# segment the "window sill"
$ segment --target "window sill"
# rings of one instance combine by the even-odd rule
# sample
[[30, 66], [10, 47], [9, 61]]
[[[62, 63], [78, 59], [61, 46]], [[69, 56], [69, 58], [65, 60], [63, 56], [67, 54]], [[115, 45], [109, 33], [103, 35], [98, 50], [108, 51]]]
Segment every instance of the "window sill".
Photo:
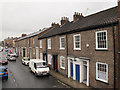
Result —
[[63, 67], [59, 67], [63, 70], [65, 70], [65, 68]]
[[97, 51], [108, 51], [108, 49], [97, 49], [99, 48], [95, 49]]
[[48, 48], [48, 50], [51, 50], [51, 48]]
[[78, 48], [75, 48], [72, 50], [78, 50], [78, 51], [82, 49]]
[[65, 48], [60, 48], [60, 50], [65, 50]]
[[103, 80], [95, 78], [97, 79], [94, 80], [107, 84], [109, 84], [108, 81]]
[[50, 65], [51, 65], [51, 63], [47, 63]]

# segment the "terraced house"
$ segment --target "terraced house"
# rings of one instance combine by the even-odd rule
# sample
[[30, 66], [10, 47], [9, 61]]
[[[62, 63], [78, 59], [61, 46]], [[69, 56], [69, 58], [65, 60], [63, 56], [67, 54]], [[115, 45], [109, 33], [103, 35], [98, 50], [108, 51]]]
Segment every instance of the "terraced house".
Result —
[[43, 31], [38, 31], [27, 35], [23, 34], [22, 37], [16, 40], [16, 51], [20, 58], [21, 57], [30, 57], [30, 59], [39, 59], [39, 46], [38, 37], [42, 34], [48, 31], [51, 27], [50, 28], [42, 30]]
[[118, 5], [118, 6], [99, 12], [85, 17], [81, 14], [76, 12], [73, 16], [73, 20], [71, 23], [66, 16], [61, 19], [61, 24], [51, 29], [50, 30], [39, 37], [40, 58], [47, 60], [48, 64], [50, 68], [59, 73], [64, 75], [77, 81], [81, 84], [86, 84], [84, 85], [89, 86], [97, 88], [118, 88], [120, 84], [120, 65], [119, 67], [120, 59], [120, 9], [120, 1]]

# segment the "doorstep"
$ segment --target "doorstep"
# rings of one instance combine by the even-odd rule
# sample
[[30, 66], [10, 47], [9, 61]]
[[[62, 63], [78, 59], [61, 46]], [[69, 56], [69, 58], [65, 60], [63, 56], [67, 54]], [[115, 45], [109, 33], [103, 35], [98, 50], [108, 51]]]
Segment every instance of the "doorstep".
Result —
[[68, 85], [73, 88], [91, 88], [89, 87], [84, 84], [80, 83], [75, 80], [72, 80], [72, 79], [62, 75], [57, 72], [56, 72], [52, 70], [50, 70], [50, 74], [54, 77], [56, 78], [62, 82]]

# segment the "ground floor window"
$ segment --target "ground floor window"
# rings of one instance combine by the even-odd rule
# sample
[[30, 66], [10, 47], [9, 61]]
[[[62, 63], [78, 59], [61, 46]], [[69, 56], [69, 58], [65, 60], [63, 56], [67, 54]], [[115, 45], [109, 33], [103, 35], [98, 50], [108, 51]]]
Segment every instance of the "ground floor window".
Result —
[[40, 53], [40, 59], [44, 60], [43, 59], [43, 55], [44, 54]]
[[108, 64], [104, 63], [96, 62], [96, 79], [104, 82], [108, 82]]
[[51, 64], [52, 62], [52, 55], [50, 54], [48, 54], [48, 64]]
[[60, 56], [60, 68], [65, 69], [65, 57], [64, 56]]

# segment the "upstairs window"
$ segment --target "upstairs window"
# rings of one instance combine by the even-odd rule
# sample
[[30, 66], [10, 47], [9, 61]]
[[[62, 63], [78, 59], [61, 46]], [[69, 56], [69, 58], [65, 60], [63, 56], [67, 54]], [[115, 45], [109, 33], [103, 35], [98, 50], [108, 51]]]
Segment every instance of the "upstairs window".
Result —
[[40, 40], [40, 48], [42, 48], [42, 40]]
[[96, 34], [96, 49], [101, 50], [106, 50], [107, 48], [107, 31], [106, 30], [104, 31], [97, 31]]
[[104, 82], [108, 83], [108, 64], [104, 63], [96, 62], [96, 79]]
[[51, 39], [48, 39], [48, 49], [51, 49]]
[[62, 37], [60, 39], [60, 49], [65, 49], [65, 42], [64, 44], [65, 39], [66, 38]]
[[29, 45], [29, 41], [28, 39], [28, 43]]
[[81, 50], [81, 39], [80, 34], [76, 34], [75, 36], [74, 34], [74, 50]]
[[35, 39], [33, 37], [33, 44], [35, 44]]

